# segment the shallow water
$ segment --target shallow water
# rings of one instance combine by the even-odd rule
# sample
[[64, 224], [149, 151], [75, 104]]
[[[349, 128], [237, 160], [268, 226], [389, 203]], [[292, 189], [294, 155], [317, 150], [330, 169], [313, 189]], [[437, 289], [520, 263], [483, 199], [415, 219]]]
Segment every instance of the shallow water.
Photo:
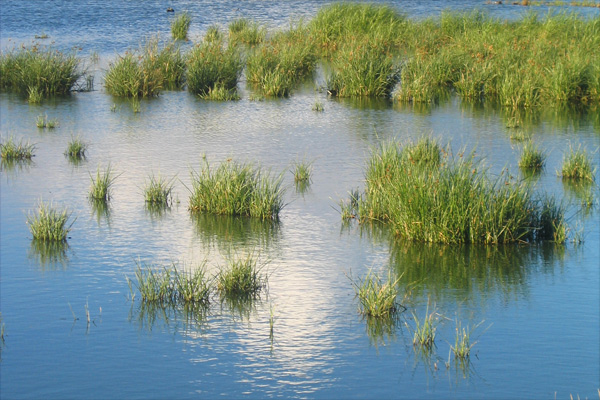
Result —
[[[101, 85], [102, 68], [118, 53], [137, 46], [142, 37], [157, 32], [168, 36], [168, 5], [193, 12], [192, 38], [197, 38], [213, 22], [224, 24], [239, 15], [251, 16], [278, 27], [301, 15], [312, 16], [324, 2], [169, 2], [91, 1], [72, 3], [2, 1], [2, 48], [31, 40], [35, 34], [47, 33], [59, 48], [83, 47], [82, 52], [100, 54], [96, 90], [34, 106], [13, 95], [0, 94], [0, 127], [3, 138], [11, 134], [37, 143], [32, 163], [1, 167], [0, 186], [1, 313], [5, 328], [0, 380], [1, 398], [187, 398], [191, 397], [444, 398], [594, 398], [600, 385], [600, 303], [598, 185], [589, 188], [596, 196], [596, 207], [589, 212], [582, 212], [577, 194], [555, 175], [570, 144], [594, 151], [600, 146], [598, 116], [543, 112], [525, 127], [548, 156], [545, 170], [534, 182], [537, 189], [564, 200], [571, 228], [584, 234], [583, 244], [520, 246], [439, 246], [391, 243], [383, 231], [341, 222], [337, 204], [352, 189], [362, 186], [364, 166], [373, 145], [394, 137], [404, 142], [430, 134], [456, 149], [475, 149], [494, 175], [507, 168], [518, 177], [519, 143], [511, 142], [504, 112], [490, 107], [475, 107], [453, 100], [424, 111], [385, 102], [335, 101], [309, 84], [285, 100], [250, 101], [244, 89], [240, 102], [203, 102], [184, 92], [164, 92], [156, 99], [142, 101], [140, 114], [103, 92]], [[250, 306], [238, 308], [214, 300], [208, 316], [201, 323], [179, 309], [149, 309], [131, 300], [125, 276], [132, 276], [138, 262], [200, 264], [205, 260], [214, 272], [229, 254], [257, 253], [269, 277], [268, 292]], [[214, 165], [228, 158], [258, 163], [275, 174], [283, 171], [287, 204], [278, 223], [264, 223], [246, 219], [191, 215], [187, 210], [191, 171], [200, 169], [203, 155]], [[412, 291], [399, 325], [393, 329], [374, 326], [360, 317], [349, 276], [363, 277], [371, 267], [384, 272], [388, 266], [403, 274], [406, 287]], [[41, 248], [32, 241], [25, 220], [40, 198], [68, 207], [76, 218], [66, 248]], [[176, 205], [162, 213], [150, 213], [144, 206], [142, 187], [152, 172], [175, 179]], [[412, 345], [413, 312], [422, 317], [429, 301], [442, 315], [436, 349], [429, 355], [415, 350]], [[107, 210], [94, 209], [87, 200], [90, 173], [110, 162], [119, 175]], [[470, 365], [447, 362], [450, 343], [454, 342], [455, 319], [472, 326], [480, 323]], [[313, 179], [305, 193], [295, 190], [291, 171], [294, 160], [313, 160]], [[91, 144], [86, 161], [75, 166], [62, 156], [69, 139], [78, 134]], [[432, 14], [447, 6], [446, 1], [402, 2], [404, 12], [415, 18]], [[39, 131], [34, 122], [40, 113], [59, 120], [59, 128]], [[452, 2], [458, 8], [481, 6], [479, 1]], [[275, 318], [273, 341], [268, 337], [271, 309]], [[310, 110], [317, 100], [325, 105], [322, 114]], [[523, 11], [499, 10], [509, 18]], [[91, 323], [86, 324], [86, 304], [90, 309]]]

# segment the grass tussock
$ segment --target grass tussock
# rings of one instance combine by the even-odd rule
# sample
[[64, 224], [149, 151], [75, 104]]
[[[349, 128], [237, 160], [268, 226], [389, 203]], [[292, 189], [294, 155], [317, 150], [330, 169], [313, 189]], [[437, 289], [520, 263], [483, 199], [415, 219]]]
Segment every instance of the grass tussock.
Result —
[[435, 305], [433, 311], [429, 313], [429, 302], [424, 316], [421, 320], [413, 311], [412, 315], [415, 324], [414, 329], [407, 325], [413, 332], [413, 346], [419, 346], [425, 349], [432, 349], [435, 344], [435, 341], [437, 333], [437, 328], [439, 324], [440, 315], [436, 312]]
[[266, 29], [257, 22], [247, 18], [238, 18], [230, 23], [228, 27], [229, 35], [229, 41], [232, 45], [241, 44], [252, 46], [256, 45], [262, 42], [266, 35]]
[[294, 183], [309, 183], [311, 179], [312, 171], [312, 162], [304, 160], [299, 161], [295, 161], [293, 166], [292, 173], [294, 177]]
[[578, 181], [584, 181], [595, 182], [595, 177], [596, 169], [592, 164], [591, 158], [587, 151], [580, 146], [576, 149], [571, 148], [569, 152], [564, 156], [562, 168], [560, 174], [563, 179], [568, 179]]
[[151, 175], [145, 185], [144, 190], [144, 195], [145, 201], [148, 206], [161, 207], [167, 207], [171, 205], [172, 201], [172, 193], [174, 185], [173, 181], [176, 178], [167, 179], [159, 175], [158, 177]]
[[212, 25], [208, 27], [206, 32], [203, 38], [203, 41], [208, 43], [217, 42], [221, 43], [224, 39], [224, 35], [222, 31], [220, 29], [218, 25]]
[[86, 156], [86, 152], [88, 147], [88, 143], [84, 141], [81, 137], [77, 136], [78, 137], [72, 137], [67, 145], [67, 149], [65, 150], [64, 155], [73, 160], [83, 160]]
[[[438, 149], [440, 156], [431, 158], [431, 154], [438, 154], [426, 148], [436, 148], [423, 138], [418, 144], [401, 147], [396, 142], [384, 143], [373, 154], [366, 170], [366, 188], [364, 194], [355, 193], [349, 203], [343, 205], [343, 215], [358, 216], [361, 221], [377, 220], [387, 224], [398, 238], [424, 242], [441, 243], [486, 243], [491, 244], [556, 240], [559, 233], [565, 228], [563, 208], [551, 199], [534, 197], [532, 189], [525, 184], [515, 182], [505, 173], [493, 180], [488, 177], [484, 166], [471, 155], [459, 154], [456, 158], [448, 150]], [[429, 154], [423, 159], [415, 158], [414, 154]]]
[[398, 283], [400, 278], [393, 277], [390, 271], [386, 281], [369, 269], [369, 271], [364, 279], [351, 280], [355, 291], [356, 296], [359, 300], [359, 305], [361, 314], [367, 317], [382, 318], [393, 317], [405, 308], [398, 303], [397, 297], [399, 292]]
[[17, 142], [13, 136], [11, 136], [0, 144], [0, 155], [1, 159], [9, 162], [11, 161], [30, 160], [34, 155], [35, 145], [30, 143], [28, 140], [23, 142], [23, 138]]
[[136, 98], [157, 96], [162, 89], [182, 89], [185, 79], [185, 60], [178, 46], [172, 42], [161, 47], [158, 39], [150, 39], [136, 52], [128, 52], [124, 55], [118, 57], [117, 61], [111, 63], [104, 77], [107, 92], [118, 97], [125, 97]]
[[191, 15], [185, 11], [184, 13], [180, 14], [175, 17], [171, 23], [171, 32], [173, 40], [186, 40], [189, 28], [191, 24]]
[[211, 170], [209, 163], [205, 160], [204, 165], [199, 173], [192, 171], [192, 187], [189, 205], [190, 211], [226, 215], [233, 215], [248, 216], [263, 219], [277, 219], [280, 211], [283, 206], [283, 199], [282, 176], [273, 177], [250, 164], [241, 164], [230, 160], [222, 163], [215, 169]]
[[204, 42], [195, 46], [188, 55], [187, 62], [187, 83], [189, 92], [196, 95], [207, 98], [215, 98], [217, 94], [225, 96], [217, 99], [222, 100], [229, 96], [233, 98], [235, 96], [237, 84], [243, 68], [243, 62], [240, 53], [233, 47], [225, 47], [221, 41], [216, 41], [212, 42]]
[[89, 194], [90, 199], [96, 201], [105, 202], [110, 199], [110, 191], [118, 175], [114, 175], [114, 173], [110, 164], [102, 172], [99, 165], [97, 170], [95, 179], [90, 172], [91, 184]]
[[58, 125], [58, 121], [56, 118], [52, 119], [48, 119], [48, 115], [39, 115], [36, 119], [36, 126], [40, 129], [53, 129], [57, 127]]
[[28, 98], [30, 103], [39, 103], [45, 98], [56, 95], [64, 95], [70, 93], [76, 86], [79, 79], [85, 75], [79, 59], [73, 54], [67, 54], [48, 48], [42, 48], [34, 45], [30, 47], [23, 47], [18, 50], [9, 51], [0, 54], [0, 91], [18, 93]]
[[455, 342], [453, 346], [451, 344], [451, 350], [454, 355], [455, 359], [462, 361], [466, 361], [470, 359], [470, 354], [472, 349], [478, 341], [472, 341], [472, 333], [485, 321], [482, 321], [473, 327], [467, 326], [466, 328], [462, 326], [460, 321], [456, 320], [456, 331]]
[[266, 286], [267, 279], [261, 272], [256, 259], [252, 254], [248, 256], [229, 260], [227, 267], [221, 270], [216, 279], [217, 290], [223, 298], [235, 299], [254, 298], [259, 295], [260, 291]]
[[69, 223], [71, 213], [66, 209], [59, 210], [51, 205], [40, 200], [36, 214], [29, 214], [27, 218], [27, 224], [33, 236], [34, 240], [47, 241], [65, 241], [74, 221]]
[[523, 147], [520, 159], [518, 164], [521, 169], [539, 171], [543, 169], [545, 163], [546, 155], [535, 145], [531, 142], [527, 142]]
[[317, 57], [314, 46], [310, 38], [308, 28], [301, 24], [295, 26], [291, 26], [289, 30], [278, 32], [268, 41], [257, 47], [249, 54], [246, 67], [247, 80], [262, 94], [266, 96], [281, 97], [288, 96], [297, 83], [310, 74], [315, 68]]

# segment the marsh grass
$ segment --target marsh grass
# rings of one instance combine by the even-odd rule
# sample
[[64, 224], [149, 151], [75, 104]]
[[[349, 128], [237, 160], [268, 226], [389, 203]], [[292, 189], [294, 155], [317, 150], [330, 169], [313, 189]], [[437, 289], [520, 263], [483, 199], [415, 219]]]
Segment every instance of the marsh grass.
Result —
[[208, 89], [208, 91], [199, 95], [199, 97], [205, 100], [218, 101], [230, 101], [239, 100], [240, 98], [236, 88], [231, 89], [227, 89], [224, 84], [216, 82], [213, 87]]
[[[531, 188], [524, 182], [515, 182], [505, 170], [493, 180], [488, 177], [486, 168], [481, 161], [463, 153], [453, 156], [449, 150], [443, 150], [439, 165], [434, 162], [417, 162], [409, 156], [411, 145], [402, 148], [395, 142], [383, 143], [374, 153], [367, 167], [365, 193], [357, 197], [355, 210], [347, 209], [351, 216], [358, 214], [361, 221], [379, 221], [389, 225], [396, 238], [425, 242], [450, 243], [485, 243], [492, 244], [554, 240], [556, 232], [553, 228], [564, 226], [564, 210], [550, 199], [534, 195]], [[554, 222], [549, 225], [548, 218]]]
[[111, 63], [104, 77], [105, 87], [108, 93], [118, 97], [128, 97], [136, 99], [142, 97], [150, 97], [157, 96], [162, 89], [174, 90], [183, 88], [185, 77], [185, 61], [179, 47], [174, 43], [168, 43], [163, 46], [159, 45], [158, 37], [146, 41], [137, 52], [128, 52], [118, 58], [115, 62]]
[[525, 143], [522, 149], [521, 156], [518, 164], [521, 169], [539, 171], [543, 169], [545, 164], [546, 155], [535, 145], [530, 141]]
[[572, 146], [568, 153], [564, 155], [562, 168], [560, 174], [563, 179], [568, 179], [576, 181], [585, 181], [594, 182], [595, 178], [596, 168], [592, 166], [592, 162], [586, 149], [582, 149], [580, 145], [576, 150]]
[[289, 96], [294, 87], [314, 70], [317, 58], [314, 45], [310, 40], [307, 26], [300, 24], [292, 27], [285, 31], [280, 31], [273, 35], [270, 40], [255, 48], [248, 56], [246, 64], [246, 72], [247, 80], [261, 93], [266, 96], [280, 97]]
[[174, 185], [174, 181], [175, 177], [167, 179], [159, 175], [160, 176], [151, 175], [145, 185], [144, 190], [144, 196], [147, 207], [169, 207], [172, 203], [172, 193]]
[[54, 118], [55, 119], [48, 119], [48, 115], [39, 115], [36, 120], [36, 126], [40, 129], [53, 129], [57, 127], [58, 125], [58, 119]]
[[229, 40], [232, 45], [240, 44], [245, 44], [251, 46], [257, 45], [263, 41], [266, 35], [266, 29], [257, 22], [247, 18], [238, 18], [230, 23], [228, 27], [229, 35]]
[[90, 199], [95, 201], [104, 202], [108, 201], [110, 198], [110, 190], [119, 175], [114, 175], [112, 168], [110, 164], [102, 171], [99, 165], [98, 167], [95, 179], [90, 172], [91, 184], [89, 195]]
[[437, 312], [435, 304], [431, 313], [429, 311], [429, 302], [428, 304], [422, 321], [413, 311], [412, 314], [415, 325], [413, 329], [407, 324], [408, 329], [413, 331], [413, 346], [419, 346], [426, 349], [430, 349], [434, 347], [437, 333], [437, 328], [440, 322], [440, 316]]
[[312, 109], [313, 111], [322, 112], [324, 111], [324, 106], [322, 102], [316, 101], [312, 107]]
[[30, 213], [27, 217], [27, 224], [33, 236], [34, 240], [47, 241], [65, 241], [74, 221], [68, 223], [72, 213], [66, 209], [59, 210], [50, 203], [45, 203], [40, 200], [36, 214]]
[[224, 35], [222, 31], [220, 29], [218, 25], [212, 25], [208, 27], [203, 39], [204, 42], [210, 42], [208, 43], [215, 42], [222, 43], [224, 39]]
[[64, 153], [65, 156], [74, 161], [78, 161], [84, 159], [85, 159], [88, 145], [81, 137], [77, 136], [78, 137], [71, 137], [71, 139], [67, 145], [67, 148]]
[[310, 183], [311, 179], [312, 171], [312, 162], [305, 160], [301, 160], [299, 161], [295, 161], [293, 165], [292, 173], [294, 177], [294, 181], [296, 184], [301, 183]]
[[218, 168], [211, 170], [209, 163], [205, 158], [201, 171], [197, 173], [192, 170], [192, 187], [189, 205], [189, 209], [193, 212], [202, 212], [223, 215], [237, 215], [255, 217], [262, 219], [277, 219], [280, 211], [283, 206], [283, 200], [282, 175], [274, 177], [251, 164], [242, 164], [229, 160], [221, 163]]
[[3, 161], [9, 162], [14, 161], [31, 160], [34, 155], [35, 145], [30, 143], [29, 140], [25, 141], [22, 139], [17, 142], [13, 136], [11, 136], [0, 144], [0, 156]]
[[359, 299], [359, 306], [361, 314], [366, 317], [383, 318], [393, 317], [405, 310], [405, 307], [398, 303], [397, 297], [399, 292], [398, 284], [401, 278], [393, 276], [390, 270], [386, 281], [370, 269], [366, 276], [362, 279], [353, 279], [349, 277], [354, 288], [356, 297]]
[[267, 277], [263, 274], [257, 264], [257, 260], [254, 255], [250, 254], [245, 257], [233, 258], [228, 261], [228, 265], [217, 275], [216, 282], [217, 289], [221, 296], [226, 299], [255, 299], [267, 285]]
[[44, 48], [37, 45], [29, 47], [22, 47], [18, 50], [13, 50], [0, 54], [0, 91], [15, 92], [27, 97], [30, 103], [39, 103], [45, 98], [56, 95], [64, 95], [71, 92], [79, 79], [85, 75], [79, 59], [73, 54], [67, 54], [48, 48]]
[[[217, 41], [213, 42], [204, 42], [195, 46], [189, 53], [187, 59], [187, 83], [188, 91], [193, 94], [203, 96], [215, 95], [220, 91], [231, 95], [235, 92], [239, 78], [242, 72], [243, 64], [240, 53], [233, 47], [224, 47], [222, 42]], [[216, 90], [215, 94], [210, 93]]]
[[171, 30], [172, 36], [174, 40], [186, 40], [188, 32], [191, 22], [191, 17], [189, 13], [185, 12], [184, 13], [177, 15], [171, 23]]

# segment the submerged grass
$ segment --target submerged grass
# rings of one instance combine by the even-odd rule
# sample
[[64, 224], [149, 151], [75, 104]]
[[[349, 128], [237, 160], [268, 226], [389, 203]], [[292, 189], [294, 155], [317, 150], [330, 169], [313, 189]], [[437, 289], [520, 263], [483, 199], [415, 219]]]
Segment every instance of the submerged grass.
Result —
[[35, 145], [30, 143], [28, 140], [24, 142], [22, 139], [17, 142], [13, 136], [11, 136], [0, 144], [0, 156], [2, 160], [9, 161], [30, 160], [34, 155]]
[[73, 54], [67, 54], [48, 48], [41, 48], [37, 44], [0, 54], [0, 91], [7, 92], [15, 92], [27, 97], [31, 103], [40, 103], [42, 99], [55, 95], [62, 95], [70, 93], [84, 74], [80, 60]]
[[273, 177], [250, 164], [241, 164], [234, 161], [226, 161], [222, 163], [215, 170], [211, 170], [209, 164], [205, 159], [201, 171], [197, 173], [192, 170], [192, 187], [189, 205], [190, 211], [226, 215], [237, 215], [255, 217], [263, 219], [277, 219], [280, 211], [283, 206], [283, 199], [282, 176]]
[[71, 213], [66, 209], [59, 210], [50, 203], [45, 203], [40, 200], [36, 214], [29, 214], [27, 217], [27, 224], [33, 236], [34, 240], [47, 241], [65, 241], [72, 225], [74, 222], [69, 223]]
[[185, 12], [175, 17], [175, 18], [171, 23], [171, 30], [172, 36], [174, 40], [186, 40], [188, 32], [191, 22], [191, 17], [189, 13]]
[[580, 146], [576, 149], [570, 148], [570, 150], [564, 157], [562, 168], [560, 173], [564, 180], [565, 179], [594, 182], [596, 169], [592, 164], [590, 157], [587, 151]]
[[550, 198], [535, 198], [529, 185], [513, 181], [505, 172], [493, 181], [488, 178], [485, 167], [471, 155], [460, 154], [457, 158], [445, 150], [438, 161], [419, 162], [409, 154], [419, 147], [426, 148], [425, 144], [410, 145], [402, 148], [395, 142], [383, 143], [373, 154], [367, 168], [365, 193], [354, 197], [354, 210], [347, 205], [344, 215], [358, 215], [361, 221], [377, 220], [389, 224], [396, 237], [415, 241], [445, 243], [485, 243], [489, 244], [556, 240], [558, 232], [565, 228], [563, 208]]

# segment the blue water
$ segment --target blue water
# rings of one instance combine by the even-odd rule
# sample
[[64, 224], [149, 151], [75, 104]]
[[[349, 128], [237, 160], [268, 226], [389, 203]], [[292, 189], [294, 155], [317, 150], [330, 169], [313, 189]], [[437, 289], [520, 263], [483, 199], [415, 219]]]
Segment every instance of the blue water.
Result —
[[[579, 231], [585, 240], [581, 244], [493, 247], [464, 247], [393, 244], [377, 229], [342, 224], [338, 203], [349, 191], [363, 185], [363, 172], [372, 146], [391, 137], [406, 142], [429, 134], [458, 148], [475, 149], [495, 175], [506, 167], [517, 177], [520, 145], [512, 141], [501, 110], [471, 107], [454, 100], [425, 111], [388, 103], [361, 104], [330, 99], [309, 85], [283, 100], [251, 101], [243, 88], [240, 102], [205, 103], [184, 92], [164, 92], [156, 99], [142, 101], [140, 114], [104, 93], [101, 82], [102, 70], [117, 54], [136, 47], [149, 34], [169, 35], [168, 6], [193, 13], [190, 37], [197, 40], [212, 22], [224, 25], [238, 16], [251, 16], [275, 29], [295, 18], [312, 16], [325, 2], [287, 1], [204, 2], [180, 1], [46, 1], [26, 2], [1, 0], [1, 49], [28, 42], [44, 32], [59, 48], [81, 47], [81, 54], [99, 53], [96, 91], [75, 94], [69, 98], [31, 106], [18, 97], [0, 93], [0, 127], [2, 138], [12, 135], [37, 143], [32, 163], [2, 168], [0, 175], [0, 304], [4, 329], [0, 368], [0, 398], [79, 398], [411, 398], [596, 398], [600, 384], [600, 225], [597, 184], [590, 188], [597, 198], [590, 213], [581, 209], [577, 195], [556, 174], [570, 145], [587, 147], [599, 167], [600, 134], [593, 115], [574, 116], [543, 113], [539, 122], [527, 127], [538, 145], [548, 153], [546, 168], [535, 183], [537, 190], [557, 196], [565, 205], [572, 238]], [[215, 273], [229, 255], [254, 252], [268, 277], [268, 290], [257, 301], [238, 310], [214, 298], [207, 317], [201, 323], [178, 309], [145, 309], [138, 298], [131, 299], [125, 276], [132, 277], [138, 262], [195, 266], [205, 261], [210, 271]], [[268, 224], [236, 218], [192, 217], [187, 209], [191, 170], [199, 170], [203, 154], [214, 165], [228, 158], [256, 162], [275, 173], [283, 172], [287, 203], [277, 224]], [[407, 309], [395, 328], [376, 332], [360, 315], [349, 276], [363, 277], [369, 269], [404, 272], [403, 290], [412, 291], [405, 303]], [[70, 208], [75, 219], [67, 247], [51, 251], [34, 246], [25, 220], [40, 199]], [[145, 209], [142, 189], [151, 172], [175, 178], [175, 205], [161, 215]], [[87, 198], [91, 173], [110, 162], [118, 175], [107, 211], [93, 209]], [[422, 319], [428, 305], [441, 315], [436, 347], [429, 355], [412, 347], [413, 312]], [[457, 320], [477, 327], [470, 365], [446, 364]], [[458, 9], [487, 6], [481, 2], [407, 1], [395, 4], [414, 19], [436, 14], [448, 6]], [[313, 160], [313, 179], [306, 193], [296, 192], [290, 171], [295, 160]], [[80, 165], [71, 164], [62, 154], [74, 134], [89, 142], [88, 158]], [[34, 122], [41, 113], [60, 122], [55, 130], [39, 130]], [[489, 10], [511, 19], [524, 10], [508, 6]], [[325, 105], [322, 114], [310, 110], [317, 100]], [[275, 318], [273, 339], [268, 338], [271, 312]]]

